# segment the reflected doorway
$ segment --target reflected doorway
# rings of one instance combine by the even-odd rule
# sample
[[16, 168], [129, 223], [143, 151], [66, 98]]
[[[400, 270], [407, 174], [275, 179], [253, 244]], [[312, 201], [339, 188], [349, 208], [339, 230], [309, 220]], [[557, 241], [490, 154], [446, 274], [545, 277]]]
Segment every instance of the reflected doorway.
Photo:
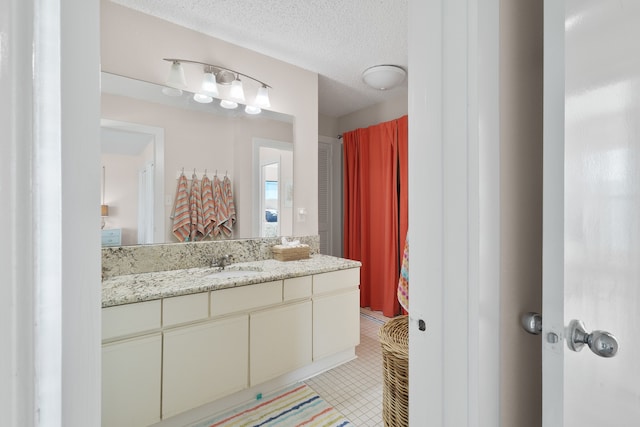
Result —
[[254, 198], [254, 222], [253, 226], [255, 235], [262, 237], [293, 236], [293, 144], [285, 142], [254, 138]]
[[261, 212], [264, 212], [264, 220], [261, 225], [261, 237], [275, 237], [280, 235], [280, 224], [278, 220], [280, 210], [279, 195], [279, 185], [280, 181], [279, 172], [279, 162], [268, 164], [261, 166], [261, 199], [262, 205]]
[[162, 243], [165, 223], [163, 198], [164, 188], [164, 129], [133, 123], [101, 119], [101, 163], [103, 167], [103, 200], [109, 206], [108, 217], [102, 219], [106, 224], [105, 229], [118, 229], [121, 234], [121, 242], [122, 246], [141, 244]]

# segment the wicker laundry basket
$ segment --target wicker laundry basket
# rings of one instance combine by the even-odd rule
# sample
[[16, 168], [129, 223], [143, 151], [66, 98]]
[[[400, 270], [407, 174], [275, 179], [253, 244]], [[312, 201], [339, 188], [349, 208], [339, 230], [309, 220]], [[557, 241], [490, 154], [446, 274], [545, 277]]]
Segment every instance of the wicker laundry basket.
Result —
[[382, 347], [383, 365], [383, 418], [385, 427], [397, 427], [408, 426], [408, 316], [400, 316], [387, 321], [380, 329], [378, 335]]

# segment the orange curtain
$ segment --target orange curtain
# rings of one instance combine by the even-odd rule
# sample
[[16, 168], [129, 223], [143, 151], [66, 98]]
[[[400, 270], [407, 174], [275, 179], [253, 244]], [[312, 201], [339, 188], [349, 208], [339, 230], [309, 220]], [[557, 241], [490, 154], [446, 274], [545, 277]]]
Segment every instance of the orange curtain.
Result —
[[364, 129], [358, 129], [344, 134], [344, 200], [345, 226], [344, 249], [345, 257], [361, 261], [360, 306], [382, 311], [385, 316], [392, 317], [399, 313], [400, 308], [396, 295], [400, 269], [401, 255], [408, 223], [407, 206], [407, 125], [407, 115], [399, 119], [383, 123]]

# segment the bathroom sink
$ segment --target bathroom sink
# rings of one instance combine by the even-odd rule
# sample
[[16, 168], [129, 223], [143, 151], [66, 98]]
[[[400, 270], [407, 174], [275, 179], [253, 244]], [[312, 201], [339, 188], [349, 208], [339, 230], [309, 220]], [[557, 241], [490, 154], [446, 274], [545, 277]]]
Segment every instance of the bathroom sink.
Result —
[[228, 278], [240, 278], [254, 276], [259, 275], [263, 272], [257, 270], [249, 269], [223, 269], [225, 270], [220, 270], [204, 275], [203, 278], [219, 279]]

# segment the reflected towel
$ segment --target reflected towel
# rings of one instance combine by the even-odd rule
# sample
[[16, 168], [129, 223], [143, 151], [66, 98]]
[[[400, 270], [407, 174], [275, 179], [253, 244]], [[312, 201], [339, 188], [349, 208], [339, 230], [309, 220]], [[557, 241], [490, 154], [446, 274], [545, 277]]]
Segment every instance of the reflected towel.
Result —
[[401, 269], [399, 281], [398, 285], [397, 296], [399, 302], [405, 311], [409, 312], [409, 245], [408, 236], [407, 236], [404, 249]]
[[201, 189], [200, 182], [195, 174], [192, 176], [192, 182], [190, 196], [190, 220], [191, 218], [190, 237], [191, 241], [201, 240], [205, 236], [205, 231], [203, 219], [203, 209], [201, 195]]
[[223, 182], [223, 202], [227, 209], [227, 220], [222, 226], [222, 230], [227, 236], [231, 236], [232, 232], [232, 228], [236, 221], [236, 212], [233, 197], [232, 187], [230, 179], [225, 175]]
[[188, 241], [189, 239], [191, 218], [189, 210], [189, 195], [187, 189], [187, 178], [182, 174], [178, 180], [176, 191], [176, 195], [174, 203], [174, 210], [172, 231], [176, 238], [181, 242]]
[[204, 175], [201, 182], [202, 199], [203, 219], [204, 231], [205, 237], [211, 235], [216, 223], [214, 202], [213, 195], [213, 186], [211, 180], [205, 175]]
[[218, 236], [222, 230], [222, 225], [226, 222], [228, 218], [228, 214], [227, 207], [224, 202], [223, 190], [222, 183], [216, 174], [213, 180], [213, 195], [215, 215], [216, 223], [213, 229], [214, 236]]

